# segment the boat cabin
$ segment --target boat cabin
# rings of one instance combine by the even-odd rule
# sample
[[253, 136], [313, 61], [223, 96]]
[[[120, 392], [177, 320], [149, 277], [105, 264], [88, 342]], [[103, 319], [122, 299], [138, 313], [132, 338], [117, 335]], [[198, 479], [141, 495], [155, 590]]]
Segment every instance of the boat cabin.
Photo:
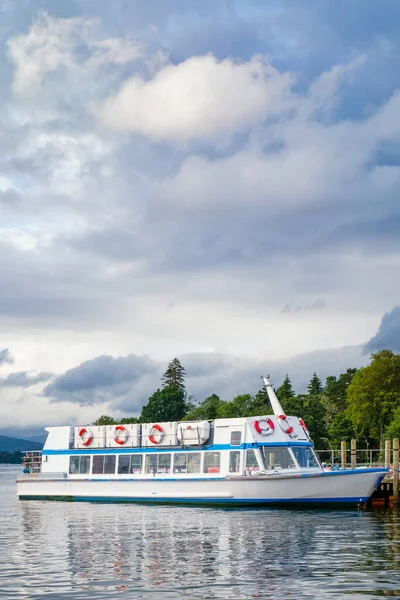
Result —
[[43, 451], [41, 471], [42, 476], [60, 474], [67, 478], [90, 479], [146, 479], [155, 477], [165, 479], [219, 478], [274, 474], [298, 471], [321, 471], [321, 466], [315, 454], [305, 424], [300, 418], [280, 415], [206, 421], [154, 423], [103, 426], [59, 427], [47, 427], [48, 435]]

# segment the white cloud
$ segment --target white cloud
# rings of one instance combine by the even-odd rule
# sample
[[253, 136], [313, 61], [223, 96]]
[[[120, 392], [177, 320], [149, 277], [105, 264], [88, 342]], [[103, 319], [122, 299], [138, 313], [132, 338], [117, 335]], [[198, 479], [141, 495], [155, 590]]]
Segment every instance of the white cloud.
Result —
[[39, 93], [46, 76], [61, 69], [75, 73], [76, 78], [83, 78], [83, 83], [86, 83], [85, 78], [102, 66], [113, 65], [121, 65], [139, 58], [143, 55], [142, 45], [136, 42], [119, 38], [109, 38], [101, 39], [98, 21], [82, 18], [55, 18], [42, 11], [37, 19], [33, 21], [28, 33], [11, 37], [7, 42], [9, 58], [15, 67], [13, 86], [14, 93], [21, 97], [33, 97]]
[[54, 19], [46, 13], [41, 13], [39, 18], [33, 22], [28, 33], [19, 35], [8, 40], [8, 55], [15, 66], [15, 76], [13, 84], [13, 90], [17, 95], [33, 94], [38, 91], [45, 76], [61, 67], [70, 67], [74, 65], [73, 51], [82, 33], [82, 26], [85, 30], [93, 24], [87, 24], [81, 19]]
[[98, 111], [99, 116], [107, 125], [118, 130], [129, 131], [142, 134], [156, 140], [177, 140], [183, 142], [192, 139], [202, 139], [213, 138], [222, 134], [246, 130], [260, 122], [270, 115], [280, 113], [288, 95], [292, 81], [291, 74], [281, 73], [272, 67], [265, 58], [255, 57], [249, 62], [237, 63], [229, 59], [218, 61], [213, 55], [192, 57], [177, 65], [169, 64], [147, 81], [136, 75], [125, 82], [117, 94], [108, 98]]

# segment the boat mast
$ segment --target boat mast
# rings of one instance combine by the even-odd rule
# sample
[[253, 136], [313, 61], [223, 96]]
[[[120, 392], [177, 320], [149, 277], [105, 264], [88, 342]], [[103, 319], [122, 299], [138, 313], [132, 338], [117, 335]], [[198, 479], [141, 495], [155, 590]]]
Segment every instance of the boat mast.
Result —
[[267, 377], [261, 376], [264, 382], [270, 402], [275, 416], [286, 415], [273, 389], [272, 385], [269, 380], [269, 374]]

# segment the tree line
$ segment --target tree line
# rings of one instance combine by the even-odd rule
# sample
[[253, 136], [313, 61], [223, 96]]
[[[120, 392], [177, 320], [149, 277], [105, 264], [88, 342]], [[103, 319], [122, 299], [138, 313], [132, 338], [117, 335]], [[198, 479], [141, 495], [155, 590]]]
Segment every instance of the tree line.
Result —
[[[288, 373], [275, 392], [286, 414], [300, 417], [305, 421], [317, 449], [338, 448], [342, 439], [357, 438], [359, 447], [380, 447], [385, 439], [400, 437], [400, 354], [395, 354], [390, 350], [382, 350], [371, 355], [370, 365], [359, 369], [349, 368], [339, 376], [328, 376], [324, 385], [315, 372], [308, 385], [306, 393], [296, 395]], [[161, 379], [162, 385], [152, 395], [143, 407], [139, 418], [131, 417], [118, 421], [108, 415], [103, 415], [92, 424], [100, 425], [189, 420], [205, 420], [266, 415], [272, 413], [265, 385], [254, 395], [248, 393], [240, 394], [229, 400], [222, 400], [215, 392], [200, 402], [188, 395], [185, 386], [185, 369], [178, 359], [174, 357]]]
[[21, 464], [22, 460], [22, 452], [18, 451], [12, 453], [5, 451], [0, 451], [0, 464]]

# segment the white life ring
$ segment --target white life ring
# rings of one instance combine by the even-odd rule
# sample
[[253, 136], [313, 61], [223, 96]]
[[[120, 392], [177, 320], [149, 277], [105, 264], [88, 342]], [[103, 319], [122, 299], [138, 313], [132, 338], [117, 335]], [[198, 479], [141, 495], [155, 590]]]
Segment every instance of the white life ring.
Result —
[[82, 427], [79, 431], [78, 434], [80, 438], [83, 445], [85, 446], [89, 446], [93, 440], [93, 435], [92, 430], [86, 427]]
[[151, 429], [148, 438], [151, 443], [156, 445], [161, 443], [163, 439], [165, 434], [163, 429], [162, 428], [159, 424], [154, 424]]
[[117, 444], [122, 445], [126, 443], [129, 437], [128, 432], [124, 426], [122, 425], [116, 425], [114, 432], [114, 440]]
[[268, 417], [266, 418], [254, 421], [253, 425], [256, 431], [259, 435], [268, 436], [272, 434], [274, 430], [275, 427], [273, 421]]
[[282, 430], [287, 434], [291, 434], [293, 431], [293, 427], [289, 424], [287, 416], [282, 414], [278, 416], [278, 422]]

